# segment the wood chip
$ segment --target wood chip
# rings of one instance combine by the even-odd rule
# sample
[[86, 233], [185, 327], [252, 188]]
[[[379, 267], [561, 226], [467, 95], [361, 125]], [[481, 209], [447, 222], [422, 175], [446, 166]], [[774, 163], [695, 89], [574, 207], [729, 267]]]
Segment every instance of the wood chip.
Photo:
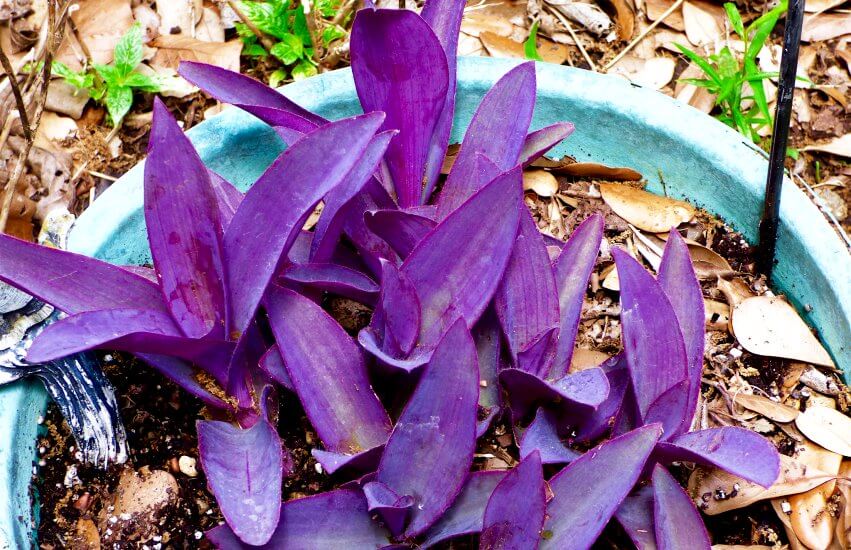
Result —
[[759, 395], [741, 394], [737, 394], [734, 398], [734, 402], [752, 411], [757, 412], [775, 422], [784, 423], [792, 422], [799, 415], [799, 411], [792, 407], [774, 401], [768, 398]]
[[756, 296], [745, 300], [733, 308], [732, 317], [733, 330], [740, 343], [747, 351], [759, 355], [796, 360], [834, 368], [834, 363], [825, 349], [791, 305], [780, 297]]
[[559, 187], [558, 182], [555, 177], [551, 173], [544, 170], [527, 170], [523, 172], [523, 187], [524, 191], [532, 191], [542, 197], [553, 197], [558, 191]]
[[[523, 44], [514, 40], [496, 34], [488, 31], [480, 33], [479, 39], [492, 57], [502, 57], [526, 59], [525, 50]], [[553, 63], [559, 65], [565, 62], [568, 55], [568, 51], [566, 46], [562, 44], [558, 44], [544, 38], [538, 37], [538, 52], [545, 62]]]
[[851, 418], [836, 410], [825, 407], [816, 406], [809, 408], [798, 416], [795, 420], [797, 428], [812, 441], [833, 452], [851, 458]]
[[628, 222], [642, 230], [657, 233], [669, 230], [692, 219], [695, 214], [695, 209], [688, 203], [653, 194], [648, 192], [624, 185], [612, 184], [600, 184], [600, 190], [604, 201], [618, 215]]

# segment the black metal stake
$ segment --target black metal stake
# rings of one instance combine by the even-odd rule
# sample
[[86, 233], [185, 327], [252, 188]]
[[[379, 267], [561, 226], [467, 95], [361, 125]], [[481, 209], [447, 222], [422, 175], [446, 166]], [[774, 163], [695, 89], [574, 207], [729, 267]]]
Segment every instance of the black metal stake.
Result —
[[759, 227], [759, 246], [757, 256], [757, 265], [760, 271], [766, 275], [770, 281], [775, 260], [775, 253], [779, 222], [779, 213], [784, 172], [784, 163], [786, 155], [797, 69], [798, 55], [803, 23], [805, 0], [789, 0], [784, 33], [784, 40], [780, 66], [778, 96], [772, 136], [763, 212]]

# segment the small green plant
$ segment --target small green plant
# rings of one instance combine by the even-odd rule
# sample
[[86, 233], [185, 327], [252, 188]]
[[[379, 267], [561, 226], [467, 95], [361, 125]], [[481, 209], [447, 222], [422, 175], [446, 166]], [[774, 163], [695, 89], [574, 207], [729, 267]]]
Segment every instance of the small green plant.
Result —
[[538, 51], [537, 46], [537, 35], [540, 22], [536, 21], [531, 26], [529, 35], [527, 39], [524, 43], [524, 52], [527, 59], [538, 61], [543, 61], [543, 60]]
[[74, 71], [62, 62], [53, 62], [52, 71], [76, 88], [88, 90], [90, 97], [106, 107], [111, 121], [114, 126], [119, 124], [132, 107], [134, 90], [146, 92], [159, 92], [162, 84], [159, 78], [147, 76], [136, 71], [142, 60], [143, 54], [142, 48], [143, 43], [141, 26], [136, 22], [121, 38], [115, 46], [112, 64], [93, 64], [81, 71]]
[[[676, 43], [677, 48], [691, 61], [695, 63], [705, 74], [706, 78], [681, 79], [684, 81], [706, 89], [716, 95], [716, 105], [721, 108], [720, 120], [737, 130], [753, 142], [760, 141], [759, 130], [772, 124], [772, 118], [770, 113], [763, 83], [765, 79], [776, 77], [777, 73], [761, 72], [758, 67], [757, 56], [782, 14], [788, 9], [786, 0], [745, 27], [738, 9], [732, 2], [724, 4], [731, 27], [744, 43], [744, 51], [741, 62], [727, 44], [718, 53], [705, 57], [682, 45]], [[753, 104], [745, 109], [742, 104], [750, 100]]]

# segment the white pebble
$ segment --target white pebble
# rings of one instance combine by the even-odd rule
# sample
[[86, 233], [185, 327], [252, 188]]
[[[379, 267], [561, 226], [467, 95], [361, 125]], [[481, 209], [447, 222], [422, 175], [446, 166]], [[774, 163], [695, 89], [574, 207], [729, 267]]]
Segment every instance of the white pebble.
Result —
[[194, 534], [194, 536], [196, 540], [199, 540], [203, 537], [203, 533], [200, 531], [195, 531]]
[[178, 460], [179, 470], [185, 475], [189, 477], [197, 477], [198, 474], [196, 466], [196, 459], [188, 456], [183, 455]]
[[315, 470], [318, 474], [322, 474], [323, 473], [323, 469], [321, 464], [317, 462], [315, 465]]

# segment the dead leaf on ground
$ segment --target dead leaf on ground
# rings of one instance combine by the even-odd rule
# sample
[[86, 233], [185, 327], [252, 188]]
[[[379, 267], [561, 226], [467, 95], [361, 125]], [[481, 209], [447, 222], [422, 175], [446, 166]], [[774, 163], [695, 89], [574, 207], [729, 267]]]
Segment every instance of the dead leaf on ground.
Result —
[[[490, 55], [494, 57], [502, 57], [526, 59], [525, 50], [523, 44], [514, 40], [496, 34], [488, 31], [480, 33], [479, 38]], [[565, 45], [555, 43], [547, 39], [538, 37], [538, 52], [544, 61], [560, 65], [566, 61], [568, 55], [568, 51]]]
[[39, 145], [40, 140], [59, 142], [76, 137], [78, 128], [76, 122], [70, 117], [60, 115], [50, 111], [43, 113], [39, 126], [36, 133], [36, 145]]
[[833, 452], [851, 458], [851, 418], [834, 409], [826, 407], [810, 407], [796, 418], [796, 425], [801, 432], [814, 442]]
[[654, 233], [659, 233], [668, 230], [692, 219], [695, 214], [695, 209], [688, 203], [657, 195], [625, 185], [611, 184], [600, 184], [600, 190], [604, 201], [618, 215], [628, 222], [642, 230]]
[[682, 79], [695, 78], [704, 78], [705, 76], [703, 72], [698, 65], [691, 63], [686, 68], [680, 75], [675, 87], [674, 96], [677, 100], [690, 105], [695, 108], [707, 114], [714, 108], [716, 96], [703, 87], [699, 87], [693, 84], [681, 81]]
[[213, 42], [225, 42], [225, 30], [224, 25], [217, 9], [206, 6], [202, 10], [202, 15], [195, 28], [195, 38], [202, 41]]
[[46, 99], [45, 106], [46, 110], [67, 115], [75, 119], [79, 119], [82, 115], [83, 110], [90, 99], [89, 91], [85, 89], [79, 89], [68, 83], [63, 80], [55, 79], [50, 82]]
[[479, 39], [475, 37], [462, 32], [459, 34], [458, 49], [458, 56], [486, 56], [487, 52]]
[[740, 394], [734, 395], [734, 402], [752, 411], [759, 413], [773, 421], [781, 423], [787, 423], [793, 421], [799, 414], [798, 410], [787, 405], [782, 404], [760, 395]]
[[193, 30], [196, 24], [201, 20], [203, 9], [203, 0], [169, 0], [165, 2], [161, 1], [156, 3], [156, 10], [160, 18], [160, 22], [159, 35], [174, 35], [181, 34], [192, 37]]
[[724, 26], [724, 12], [723, 8], [705, 2], [693, 1], [687, 1], [683, 3], [682, 12], [685, 31], [689, 41], [695, 46], [699, 46], [713, 43], [722, 36]]
[[[645, 0], [644, 4], [647, 17], [652, 21], [658, 20], [675, 2], [674, 0]], [[685, 27], [681, 8], [671, 13], [663, 22], [663, 24], [678, 31], [684, 31]]]
[[608, 70], [609, 74], [619, 75], [636, 84], [656, 90], [663, 88], [673, 79], [676, 63], [674, 59], [666, 57], [657, 57], [646, 59], [631, 55], [626, 55]]
[[571, 359], [570, 372], [577, 372], [598, 366], [609, 358], [609, 355], [600, 351], [581, 348], [576, 348]]
[[816, 151], [828, 153], [848, 158], [851, 158], [851, 134], [847, 134], [822, 144], [809, 145], [801, 149], [804, 151]]
[[705, 324], [708, 329], [713, 330], [727, 330], [730, 314], [730, 307], [728, 304], [714, 300], [704, 299]]
[[214, 65], [234, 71], [239, 71], [239, 58], [242, 48], [242, 42], [237, 39], [222, 43], [205, 42], [184, 36], [160, 36], [151, 43], [158, 49], [150, 64], [155, 68], [164, 67], [176, 70], [180, 61], [197, 61]]
[[[834, 525], [835, 521], [828, 508], [828, 502], [835, 488], [835, 480], [827, 483], [803, 493], [789, 496], [787, 500], [790, 508], [789, 519], [791, 527], [798, 539], [807, 547], [815, 549], [827, 549], [834, 535]], [[795, 459], [799, 462], [811, 468], [817, 469], [833, 476], [838, 475], [842, 460], [842, 456], [804, 441]]]
[[617, 32], [619, 40], [629, 40], [633, 35], [635, 27], [635, 14], [631, 5], [627, 0], [607, 0], [615, 8], [615, 17], [617, 25]]
[[730, 280], [719, 278], [717, 282], [717, 287], [721, 290], [730, 306], [735, 307], [745, 300], [755, 296], [751, 289], [743, 279], [738, 278]]
[[484, 6], [465, 9], [460, 31], [474, 37], [479, 37], [482, 32], [490, 32], [505, 37], [511, 36], [514, 31], [514, 26], [511, 21], [515, 17], [525, 18], [525, 4], [517, 4], [506, 2], [501, 2]]
[[32, 8], [32, 0], [4, 0], [0, 2], [0, 21], [6, 21], [20, 17], [27, 13]]
[[821, 13], [819, 14], [807, 15], [804, 20], [801, 39], [804, 42], [815, 42], [829, 40], [847, 34], [851, 34], [851, 18], [847, 14], [839, 13]]
[[[95, 63], [107, 64], [112, 61], [114, 47], [118, 41], [134, 23], [132, 12], [129, 0], [80, 0], [75, 4], [80, 7], [71, 16], [78, 29], [78, 37], [88, 48]], [[70, 43], [71, 39], [67, 37], [57, 54], [57, 60], [65, 63], [73, 69], [78, 70], [82, 67], [78, 57]]]
[[820, 13], [841, 5], [848, 0], [807, 0], [804, 7], [807, 13]]
[[550, 197], [556, 194], [559, 188], [557, 179], [551, 173], [544, 170], [527, 170], [523, 172], [523, 187], [524, 191], [532, 191], [542, 197]]
[[825, 349], [791, 305], [782, 298], [773, 296], [756, 296], [743, 301], [734, 308], [732, 314], [732, 324], [734, 332], [741, 345], [748, 351], [758, 355], [796, 360], [833, 368], [834, 363]]
[[599, 179], [609, 181], [640, 181], [643, 177], [641, 173], [631, 168], [625, 167], [612, 167], [597, 163], [591, 162], [572, 162], [560, 164], [552, 168], [553, 172], [561, 175], [578, 177]]

